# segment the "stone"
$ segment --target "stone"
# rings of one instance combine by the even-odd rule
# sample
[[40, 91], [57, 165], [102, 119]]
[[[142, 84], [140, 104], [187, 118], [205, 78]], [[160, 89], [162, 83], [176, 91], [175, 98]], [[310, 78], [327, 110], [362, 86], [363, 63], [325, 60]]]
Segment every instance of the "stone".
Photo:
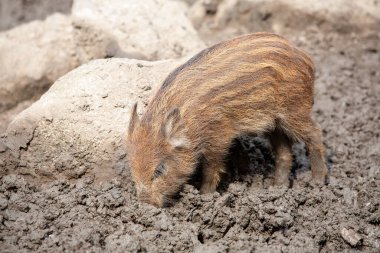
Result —
[[0, 30], [6, 30], [23, 23], [32, 21], [37, 19], [42, 20], [53, 13], [57, 12], [66, 13], [70, 12], [73, 0], [49, 0], [51, 1], [39, 0], [28, 1], [22, 0], [2, 0], [0, 3]]
[[[111, 4], [105, 1], [87, 0], [74, 0], [71, 15], [53, 14], [43, 21], [34, 21], [4, 32], [0, 34], [0, 134], [4, 131], [15, 115], [24, 109], [37, 99], [60, 77], [69, 71], [82, 64], [94, 59], [117, 57], [153, 60], [175, 58], [194, 54], [206, 46], [200, 39], [186, 15], [188, 8], [184, 2], [157, 0], [148, 0], [140, 2], [132, 0], [116, 0]], [[107, 98], [108, 94], [104, 93], [101, 98]], [[146, 85], [144, 89], [149, 90], [150, 86]], [[25, 100], [30, 102], [25, 104]], [[82, 108], [86, 110], [86, 105]]]
[[[26, 164], [22, 169], [35, 178], [54, 179], [61, 177], [72, 178], [76, 168], [82, 168], [82, 173], [94, 175], [96, 180], [104, 182], [114, 177], [116, 172], [114, 168], [116, 164], [126, 163], [125, 148], [124, 144], [127, 133], [127, 128], [130, 116], [130, 111], [134, 103], [138, 101], [138, 107], [140, 114], [149, 98], [161, 84], [166, 76], [183, 60], [171, 60], [155, 62], [112, 58], [114, 59], [94, 60], [70, 72], [55, 82], [51, 88], [37, 102], [17, 116], [15, 120], [10, 124], [6, 133], [2, 139], [7, 148], [11, 150], [15, 157], [19, 157], [19, 163]], [[150, 90], [143, 89], [148, 85], [153, 88]], [[139, 67], [140, 63], [144, 67]], [[105, 92], [108, 96], [104, 97]]]
[[85, 23], [88, 31], [92, 29], [100, 29], [108, 32], [117, 41], [120, 51], [115, 55], [123, 57], [150, 60], [176, 58], [192, 54], [204, 48], [204, 44], [199, 38], [190, 21], [186, 15], [188, 8], [186, 4], [180, 1], [152, 0], [137, 1], [133, 0], [114, 0], [111, 5], [107, 1], [87, 0], [75, 0], [72, 9], [72, 16], [78, 25]]
[[12, 108], [20, 102], [38, 96], [48, 89], [51, 84], [59, 77], [80, 64], [80, 60], [76, 56], [76, 50], [75, 40], [70, 18], [61, 14], [55, 14], [43, 21], [35, 21], [15, 28], [0, 34], [0, 113]]
[[342, 238], [353, 247], [355, 247], [361, 244], [362, 240], [363, 240], [360, 235], [355, 232], [354, 230], [350, 229], [342, 228], [341, 233]]

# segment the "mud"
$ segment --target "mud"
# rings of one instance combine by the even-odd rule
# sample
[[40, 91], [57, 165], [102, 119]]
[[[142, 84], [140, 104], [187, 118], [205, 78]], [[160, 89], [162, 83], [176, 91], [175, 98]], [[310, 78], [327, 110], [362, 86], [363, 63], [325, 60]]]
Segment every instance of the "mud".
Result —
[[[315, 60], [317, 68], [316, 92], [314, 114], [316, 120], [321, 126], [327, 151], [331, 176], [327, 186], [315, 186], [309, 182], [311, 176], [307, 155], [302, 145], [296, 145], [293, 149], [295, 158], [291, 188], [272, 186], [273, 159], [266, 141], [258, 137], [240, 139], [233, 150], [233, 157], [238, 157], [239, 163], [228, 161], [231, 171], [217, 193], [200, 195], [196, 187], [197, 183], [185, 185], [177, 203], [172, 207], [160, 209], [138, 202], [128, 170], [110, 182], [96, 185], [93, 177], [85, 173], [78, 174], [79, 179], [62, 179], [45, 184], [33, 184], [25, 180], [22, 175], [2, 171], [0, 182], [0, 252], [23, 252], [27, 251], [48, 252], [306, 252], [380, 252], [380, 246], [380, 39], [378, 33], [325, 33], [321, 30], [308, 29], [288, 35], [298, 46], [311, 53]], [[229, 33], [221, 31], [216, 36], [228, 38]], [[7, 161], [0, 161], [0, 166], [6, 169]]]

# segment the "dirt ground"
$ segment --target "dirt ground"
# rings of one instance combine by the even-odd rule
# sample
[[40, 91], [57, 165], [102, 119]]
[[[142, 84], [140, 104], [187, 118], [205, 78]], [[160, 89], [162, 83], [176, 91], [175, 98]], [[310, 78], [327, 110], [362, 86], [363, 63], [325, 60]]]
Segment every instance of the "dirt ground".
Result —
[[[331, 177], [327, 186], [314, 186], [308, 183], [311, 175], [307, 155], [302, 145], [297, 145], [293, 148], [295, 159], [291, 188], [272, 187], [273, 159], [266, 141], [259, 138], [243, 138], [234, 152], [248, 155], [249, 161], [244, 173], [230, 173], [218, 193], [201, 195], [194, 185], [186, 184], [178, 202], [170, 208], [159, 209], [137, 201], [132, 181], [128, 173], [98, 187], [93, 184], [94, 178], [86, 174], [78, 180], [63, 180], [41, 185], [30, 184], [20, 175], [10, 173], [0, 178], [0, 252], [24, 252], [28, 251], [49, 252], [296, 252], [380, 252], [380, 52], [379, 33], [327, 32], [313, 28], [287, 35], [289, 39], [313, 56], [317, 67], [316, 91], [314, 113], [315, 118], [323, 130], [324, 142], [327, 148]], [[226, 38], [232, 35], [224, 31], [216, 31], [215, 37]], [[210, 45], [213, 41], [208, 33], [204, 31], [203, 36]]]

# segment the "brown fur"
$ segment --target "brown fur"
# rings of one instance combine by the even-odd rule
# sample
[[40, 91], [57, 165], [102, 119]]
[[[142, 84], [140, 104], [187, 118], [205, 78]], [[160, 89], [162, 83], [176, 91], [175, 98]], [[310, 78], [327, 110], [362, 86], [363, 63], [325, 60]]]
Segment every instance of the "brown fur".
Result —
[[224, 161], [231, 143], [239, 135], [253, 133], [268, 133], [276, 156], [275, 183], [280, 184], [287, 184], [292, 161], [290, 149], [292, 142], [304, 141], [310, 154], [313, 179], [318, 182], [324, 182], [327, 175], [324, 157], [324, 151], [320, 131], [311, 118], [311, 111], [313, 103], [314, 66], [309, 56], [291, 45], [283, 38], [277, 35], [268, 33], [257, 33], [236, 38], [216, 45], [202, 51], [170, 74], [149, 104], [141, 120], [137, 116], [135, 106], [130, 122], [128, 142], [128, 156], [138, 194], [142, 200], [161, 207], [170, 201], [172, 197], [193, 173], [200, 158], [204, 159], [205, 163], [202, 170], [202, 193], [213, 192], [219, 183], [221, 174], [224, 170]]

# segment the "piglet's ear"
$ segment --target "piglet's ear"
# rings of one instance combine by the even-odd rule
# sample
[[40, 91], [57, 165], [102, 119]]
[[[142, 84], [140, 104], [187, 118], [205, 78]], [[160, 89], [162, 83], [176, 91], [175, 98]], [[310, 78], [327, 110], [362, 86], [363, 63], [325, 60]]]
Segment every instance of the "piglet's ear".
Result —
[[133, 105], [132, 112], [129, 123], [128, 134], [130, 135], [132, 134], [136, 124], [139, 120], [137, 113], [137, 103], [136, 103]]
[[187, 148], [191, 145], [187, 137], [185, 128], [178, 108], [173, 108], [167, 115], [165, 120], [163, 123], [161, 130], [163, 134], [167, 141], [171, 144], [173, 148]]

